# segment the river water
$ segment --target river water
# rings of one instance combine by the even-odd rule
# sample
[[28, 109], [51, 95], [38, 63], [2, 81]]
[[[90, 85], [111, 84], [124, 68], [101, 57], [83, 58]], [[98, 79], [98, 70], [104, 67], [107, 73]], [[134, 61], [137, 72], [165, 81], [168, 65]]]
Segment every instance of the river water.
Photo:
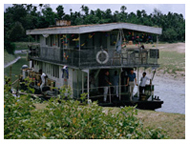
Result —
[[[170, 77], [170, 78], [166, 76], [162, 75], [164, 76], [155, 76], [153, 81], [154, 89], [154, 95], [159, 97], [165, 103], [163, 103], [161, 108], [155, 110], [155, 111], [172, 113], [176, 113], [185, 114], [185, 81], [183, 78], [179, 79], [175, 79]], [[136, 86], [134, 91], [137, 91], [137, 87]]]
[[153, 84], [155, 85], [155, 89], [154, 93], [160, 97], [160, 99], [164, 101], [162, 108], [155, 110], [157, 111], [173, 113], [176, 113], [185, 114], [185, 80], [183, 79], [179, 79], [177, 80], [165, 77], [155, 77]]

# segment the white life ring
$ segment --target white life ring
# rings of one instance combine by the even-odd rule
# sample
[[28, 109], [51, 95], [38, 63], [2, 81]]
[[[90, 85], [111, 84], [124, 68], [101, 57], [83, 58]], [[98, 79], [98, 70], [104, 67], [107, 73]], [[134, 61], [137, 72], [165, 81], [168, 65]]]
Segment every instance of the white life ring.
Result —
[[[109, 56], [107, 52], [103, 50], [99, 51], [96, 55], [96, 61], [101, 64], [104, 64], [108, 62], [109, 58]], [[99, 59], [99, 56], [103, 53], [105, 56], [105, 60], [101, 61], [103, 60]]]

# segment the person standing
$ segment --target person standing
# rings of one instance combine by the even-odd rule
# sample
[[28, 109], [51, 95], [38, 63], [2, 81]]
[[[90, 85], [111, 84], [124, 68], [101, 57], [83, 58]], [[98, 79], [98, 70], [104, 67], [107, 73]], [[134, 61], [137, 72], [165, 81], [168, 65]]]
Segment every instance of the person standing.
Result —
[[145, 90], [146, 82], [148, 80], [150, 80], [150, 86], [152, 82], [150, 78], [146, 77], [146, 72], [143, 72], [142, 76], [140, 80], [139, 91], [139, 96], [140, 94], [139, 100], [141, 100], [141, 97]]
[[117, 73], [117, 71], [115, 71], [113, 78], [114, 94], [115, 92], [116, 96], [117, 98], [119, 96], [118, 91], [119, 77]]
[[44, 73], [42, 73], [42, 69], [40, 69], [39, 72], [41, 75], [41, 83], [40, 88], [42, 92], [42, 88], [45, 86], [47, 75]]
[[112, 85], [109, 79], [109, 71], [107, 71], [105, 72], [104, 81], [104, 102], [106, 102], [107, 98], [108, 90], [110, 85]]
[[133, 70], [134, 69], [131, 69], [129, 74], [128, 75], [126, 87], [127, 86], [129, 85], [130, 98], [130, 102], [131, 100], [132, 102], [133, 92], [135, 85], [138, 86], [137, 82], [136, 75]]

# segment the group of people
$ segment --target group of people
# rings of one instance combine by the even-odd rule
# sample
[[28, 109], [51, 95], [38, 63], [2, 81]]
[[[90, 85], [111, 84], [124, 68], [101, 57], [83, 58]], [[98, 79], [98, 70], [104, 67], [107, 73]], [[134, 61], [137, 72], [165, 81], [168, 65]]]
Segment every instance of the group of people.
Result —
[[[107, 100], [107, 96], [109, 89], [110, 86], [114, 87], [114, 94], [117, 96], [115, 97], [119, 97], [119, 76], [116, 70], [112, 79], [112, 84], [109, 77], [109, 70], [105, 71], [104, 79], [103, 83], [104, 87], [104, 102], [108, 101]], [[135, 74], [133, 69], [131, 69], [127, 76], [127, 84], [124, 86], [128, 86], [128, 88], [130, 95], [130, 101], [132, 101], [133, 93], [133, 92], [135, 85], [138, 86], [137, 80], [136, 78], [136, 74]], [[151, 79], [146, 76], [146, 72], [143, 72], [142, 76], [140, 80], [139, 89], [139, 99], [141, 99], [141, 95], [143, 94], [145, 90], [146, 82], [148, 80], [150, 80], [150, 86], [152, 82]], [[44, 73], [42, 73], [42, 69], [40, 69], [39, 72], [41, 75], [40, 88], [42, 92], [44, 90], [42, 90], [46, 83], [46, 78], [48, 78], [48, 76]]]
[[[116, 95], [116, 97], [119, 97], [119, 91], [118, 93], [119, 85], [119, 77], [117, 73], [117, 71], [115, 71], [115, 73], [113, 77], [113, 85], [110, 81], [109, 76], [109, 71], [107, 71], [105, 72], [104, 81], [104, 102], [106, 102], [107, 98], [107, 97], [109, 86], [113, 86], [114, 88], [114, 92]], [[129, 74], [126, 76], [128, 76], [127, 80], [127, 84], [124, 86], [129, 86], [128, 88], [130, 95], [130, 101], [132, 101], [133, 93], [133, 92], [135, 85], [138, 86], [137, 80], [136, 78], [136, 74], [135, 74], [133, 69], [131, 69]], [[152, 82], [151, 79], [146, 76], [146, 72], [143, 72], [142, 76], [140, 80], [139, 89], [139, 97], [140, 95], [139, 99], [141, 99], [141, 95], [143, 94], [145, 90], [146, 82], [148, 80], [150, 80], [150, 86]]]

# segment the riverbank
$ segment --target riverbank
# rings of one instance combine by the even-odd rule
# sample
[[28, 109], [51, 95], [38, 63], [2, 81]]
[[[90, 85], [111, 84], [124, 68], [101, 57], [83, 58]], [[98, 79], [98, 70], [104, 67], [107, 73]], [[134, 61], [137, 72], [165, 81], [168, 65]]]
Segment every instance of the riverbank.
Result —
[[16, 56], [8, 53], [5, 49], [4, 52], [4, 65], [5, 65], [14, 60], [15, 58], [16, 60]]
[[19, 56], [16, 58], [12, 61], [11, 61], [4, 65], [4, 68], [6, 68], [11, 65], [17, 62], [21, 57]]
[[[160, 128], [166, 132], [167, 136], [171, 139], [185, 139], [185, 116], [186, 115], [182, 114], [160, 112], [145, 110], [138, 110], [138, 113], [136, 117], [140, 119], [142, 122], [144, 127], [156, 128]], [[108, 108], [104, 108], [105, 112], [109, 110], [110, 110], [114, 113], [118, 112], [120, 108], [110, 108], [106, 107]]]
[[[20, 70], [22, 66], [27, 64], [28, 66], [28, 60], [27, 62], [26, 58], [21, 57], [17, 62], [12, 65], [12, 67], [11, 72], [12, 70], [11, 75], [11, 80], [12, 82], [16, 80], [16, 78], [17, 80], [20, 73]], [[10, 77], [10, 66], [9, 66], [5, 68], [4, 69], [4, 76], [6, 76]]]

